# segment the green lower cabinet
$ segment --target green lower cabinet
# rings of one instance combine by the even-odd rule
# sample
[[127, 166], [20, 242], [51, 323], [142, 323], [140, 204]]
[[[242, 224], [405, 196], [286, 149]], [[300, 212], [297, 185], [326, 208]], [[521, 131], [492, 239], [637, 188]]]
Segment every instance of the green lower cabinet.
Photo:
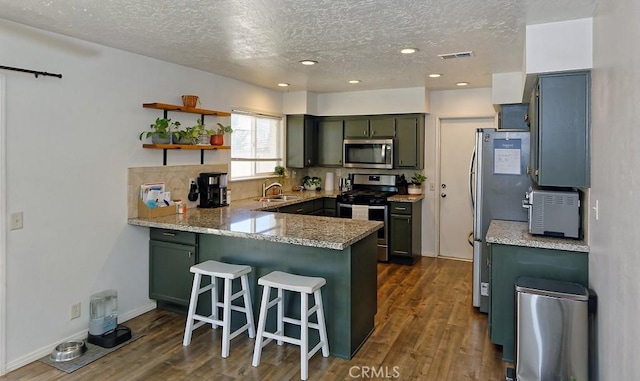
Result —
[[503, 346], [503, 361], [510, 362], [515, 362], [515, 340], [516, 300], [515, 284], [517, 277], [524, 276], [563, 281], [574, 282], [588, 287], [588, 253], [496, 244], [490, 244], [490, 292], [489, 333], [492, 343]]
[[197, 247], [181, 244], [153, 240], [149, 240], [149, 298], [153, 299], [160, 302], [166, 302], [181, 306], [188, 306], [193, 279], [193, 275], [190, 271], [190, 267], [196, 264], [196, 253]]
[[401, 263], [414, 263], [421, 255], [421, 201], [415, 202], [392, 202], [390, 205], [389, 228], [388, 232], [389, 240], [389, 260]]

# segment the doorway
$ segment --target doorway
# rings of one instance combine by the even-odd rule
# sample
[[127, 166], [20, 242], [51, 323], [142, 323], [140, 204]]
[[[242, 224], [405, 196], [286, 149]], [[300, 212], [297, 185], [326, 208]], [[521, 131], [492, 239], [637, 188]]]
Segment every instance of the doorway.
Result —
[[475, 145], [475, 129], [480, 128], [494, 127], [495, 123], [495, 117], [485, 117], [445, 118], [440, 119], [439, 128], [439, 139], [440, 155], [439, 166], [440, 180], [437, 194], [439, 199], [439, 256], [444, 257], [471, 261], [473, 257], [473, 249], [469, 242], [469, 235], [472, 231], [473, 217], [471, 207], [469, 191], [469, 173], [471, 156]]

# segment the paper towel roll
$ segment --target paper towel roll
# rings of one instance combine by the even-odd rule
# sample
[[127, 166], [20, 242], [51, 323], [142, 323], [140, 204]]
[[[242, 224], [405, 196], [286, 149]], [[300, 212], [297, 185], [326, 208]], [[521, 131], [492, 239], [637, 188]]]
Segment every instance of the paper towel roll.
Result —
[[334, 173], [332, 172], [327, 172], [325, 175], [324, 188], [325, 192], [333, 192], [334, 188]]

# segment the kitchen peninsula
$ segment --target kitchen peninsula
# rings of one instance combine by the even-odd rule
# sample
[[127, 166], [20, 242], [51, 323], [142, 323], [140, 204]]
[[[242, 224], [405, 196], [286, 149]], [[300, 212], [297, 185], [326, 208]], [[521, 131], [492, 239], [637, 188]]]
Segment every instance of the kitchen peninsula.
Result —
[[[382, 226], [381, 222], [271, 212], [280, 207], [321, 197], [312, 193], [294, 201], [274, 202], [262, 202], [251, 199], [235, 201], [230, 206], [212, 209], [189, 209], [187, 213], [153, 218], [129, 218], [128, 224], [151, 228], [150, 255], [153, 250], [153, 243], [164, 238], [188, 241], [195, 250], [195, 256], [189, 251], [189, 263], [197, 263], [212, 259], [230, 263], [251, 265], [253, 270], [249, 275], [249, 279], [254, 311], [259, 311], [261, 290], [257, 285], [258, 278], [272, 271], [277, 270], [303, 275], [324, 277], [327, 281], [323, 293], [330, 351], [333, 356], [350, 359], [373, 331], [377, 306], [376, 249], [376, 232]], [[299, 317], [299, 301], [292, 297], [288, 302], [288, 314]], [[168, 250], [177, 247], [176, 243], [158, 242]], [[191, 279], [187, 268], [173, 270], [185, 273], [186, 278]], [[153, 264], [154, 258], [150, 258], [150, 269]], [[150, 290], [153, 278], [150, 273]]]

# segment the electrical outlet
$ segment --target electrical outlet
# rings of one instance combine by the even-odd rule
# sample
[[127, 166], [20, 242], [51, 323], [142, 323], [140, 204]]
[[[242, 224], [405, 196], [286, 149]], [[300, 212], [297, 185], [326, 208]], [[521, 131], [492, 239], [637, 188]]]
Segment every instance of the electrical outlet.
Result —
[[435, 183], [431, 182], [430, 185], [430, 191], [435, 191]]
[[17, 213], [12, 213], [10, 216], [10, 230], [15, 230], [24, 228], [23, 227], [23, 212], [15, 212]]
[[72, 320], [80, 317], [81, 315], [81, 302], [77, 302], [79, 303], [76, 303], [71, 306], [70, 319]]

